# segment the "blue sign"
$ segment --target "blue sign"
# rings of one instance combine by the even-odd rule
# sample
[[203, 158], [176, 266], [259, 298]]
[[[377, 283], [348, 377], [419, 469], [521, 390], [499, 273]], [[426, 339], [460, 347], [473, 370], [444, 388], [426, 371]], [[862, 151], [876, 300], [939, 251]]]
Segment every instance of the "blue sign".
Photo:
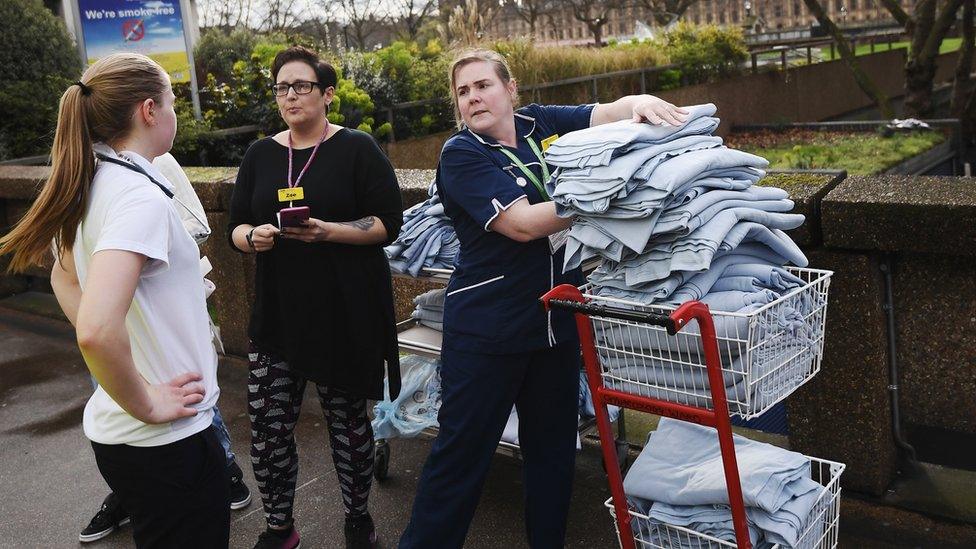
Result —
[[144, 54], [153, 59], [167, 71], [173, 83], [190, 82], [190, 61], [184, 31], [184, 25], [179, 0], [78, 0], [79, 16], [85, 49], [86, 60], [90, 64], [100, 58], [115, 52], [132, 52]]

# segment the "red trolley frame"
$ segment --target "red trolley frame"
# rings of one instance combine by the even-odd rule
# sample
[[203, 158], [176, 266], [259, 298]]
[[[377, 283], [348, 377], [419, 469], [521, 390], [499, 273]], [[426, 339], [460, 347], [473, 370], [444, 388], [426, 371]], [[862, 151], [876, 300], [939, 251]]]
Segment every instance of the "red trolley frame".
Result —
[[[578, 288], [565, 284], [552, 289], [540, 299], [547, 310], [554, 307], [574, 311], [588, 382], [592, 395], [605, 467], [608, 477], [618, 528], [618, 535], [622, 549], [635, 549], [635, 541], [632, 535], [631, 519], [623, 487], [623, 481], [606, 405], [610, 404], [717, 428], [737, 545], [741, 549], [751, 549], [738, 469], [736, 459], [714, 324], [708, 306], [698, 301], [685, 302], [669, 316], [588, 303]], [[712, 410], [643, 397], [607, 388], [603, 384], [590, 315], [645, 323], [665, 327], [670, 335], [676, 334], [693, 319], [697, 320], [704, 349], [707, 371], [713, 406]]]

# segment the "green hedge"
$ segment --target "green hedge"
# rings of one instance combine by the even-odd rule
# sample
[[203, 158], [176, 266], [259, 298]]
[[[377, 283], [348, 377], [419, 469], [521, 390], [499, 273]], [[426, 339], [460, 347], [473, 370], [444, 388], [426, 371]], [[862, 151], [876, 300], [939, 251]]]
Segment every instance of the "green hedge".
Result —
[[41, 0], [3, 0], [0, 4], [0, 19], [4, 28], [0, 35], [0, 114], [0, 159], [49, 154], [55, 128], [60, 97], [69, 84], [77, 79], [82, 71], [77, 51], [73, 46], [63, 22], [44, 6]]

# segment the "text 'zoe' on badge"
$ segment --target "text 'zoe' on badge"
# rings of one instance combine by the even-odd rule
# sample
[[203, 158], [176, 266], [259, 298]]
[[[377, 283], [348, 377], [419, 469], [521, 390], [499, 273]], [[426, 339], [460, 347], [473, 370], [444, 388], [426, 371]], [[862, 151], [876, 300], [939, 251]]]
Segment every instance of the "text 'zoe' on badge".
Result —
[[303, 200], [304, 196], [303, 187], [295, 187], [293, 188], [286, 188], [278, 189], [278, 196], [279, 202], [287, 202], [299, 200]]

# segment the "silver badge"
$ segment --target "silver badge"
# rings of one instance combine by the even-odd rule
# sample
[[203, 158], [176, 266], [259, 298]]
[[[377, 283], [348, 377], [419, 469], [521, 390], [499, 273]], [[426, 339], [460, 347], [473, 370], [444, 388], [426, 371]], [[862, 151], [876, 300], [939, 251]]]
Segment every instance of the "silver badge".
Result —
[[517, 184], [517, 185], [521, 187], [525, 187], [527, 184], [527, 180], [523, 177], [519, 177], [515, 180]]

